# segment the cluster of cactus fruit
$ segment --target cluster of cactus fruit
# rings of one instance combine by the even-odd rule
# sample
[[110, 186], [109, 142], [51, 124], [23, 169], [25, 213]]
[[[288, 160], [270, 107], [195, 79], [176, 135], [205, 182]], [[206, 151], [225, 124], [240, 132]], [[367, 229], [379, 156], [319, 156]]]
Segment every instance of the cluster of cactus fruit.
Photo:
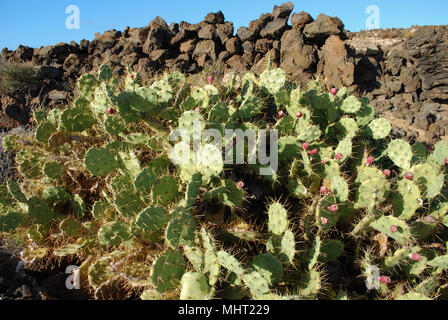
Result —
[[[103, 64], [97, 74], [85, 74], [78, 81], [79, 95], [70, 108], [34, 112], [35, 135], [31, 139], [11, 134], [3, 139], [3, 148], [15, 154], [18, 176], [0, 188], [0, 233], [24, 235], [22, 259], [28, 263], [58, 257], [82, 261], [77, 273], [83, 287], [93, 291], [96, 298], [104, 297], [112, 290], [133, 290], [143, 299], [423, 299], [448, 298], [448, 204], [447, 200], [448, 142], [440, 141], [430, 151], [424, 144], [391, 138], [391, 125], [387, 119], [377, 117], [367, 98], [358, 99], [344, 88], [325, 92], [317, 79], [302, 87], [287, 81], [283, 70], [269, 68], [259, 77], [249, 73], [241, 77], [233, 73], [219, 81], [209, 78], [205, 86], [193, 87], [181, 72], [167, 72], [147, 86], [142, 84], [138, 74], [129, 71], [124, 80], [114, 76], [110, 68]], [[179, 127], [192, 136], [197, 127], [223, 131], [227, 129], [278, 129], [278, 170], [259, 176], [260, 163], [244, 164], [246, 176], [235, 179], [235, 165], [222, 162], [223, 152], [207, 142], [198, 146], [199, 163], [177, 161], [190, 154], [190, 144], [170, 142], [170, 133]], [[261, 198], [249, 197], [248, 181], [254, 177], [261, 180], [271, 190]], [[262, 204], [265, 209], [261, 217], [251, 220], [251, 212], [241, 209]], [[343, 277], [331, 275], [337, 267]], [[217, 220], [221, 212], [231, 212]]]

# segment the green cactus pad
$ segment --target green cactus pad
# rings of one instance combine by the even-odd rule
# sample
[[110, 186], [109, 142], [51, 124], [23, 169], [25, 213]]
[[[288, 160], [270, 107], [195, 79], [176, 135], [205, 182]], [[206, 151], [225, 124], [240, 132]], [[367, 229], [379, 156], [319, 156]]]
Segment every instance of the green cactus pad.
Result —
[[353, 114], [358, 112], [361, 108], [362, 104], [355, 96], [347, 96], [349, 97], [345, 98], [340, 106], [341, 111], [342, 111], [345, 113]]
[[168, 225], [165, 235], [166, 242], [171, 248], [176, 249], [180, 246], [187, 245], [192, 245], [194, 241], [195, 237], [195, 233], [196, 223], [193, 217], [188, 213], [183, 213], [182, 215], [173, 219]]
[[54, 124], [53, 124], [49, 122], [42, 122], [37, 128], [35, 133], [35, 137], [37, 141], [44, 143], [47, 143], [51, 135], [57, 131], [57, 129]]
[[136, 190], [145, 194], [149, 194], [151, 191], [152, 186], [157, 182], [157, 176], [156, 176], [151, 168], [145, 168], [138, 174], [133, 183], [135, 187]]
[[140, 229], [146, 231], [153, 232], [163, 228], [167, 225], [169, 221], [168, 217], [162, 208], [158, 207], [151, 206], [143, 210], [137, 217], [135, 221], [135, 225]]
[[84, 108], [72, 108], [64, 111], [61, 115], [61, 122], [64, 128], [69, 132], [81, 132], [86, 130], [90, 128], [94, 125], [96, 121], [90, 109]]
[[85, 74], [80, 77], [78, 81], [78, 87], [79, 91], [84, 97], [90, 101], [92, 101], [93, 100], [95, 88], [97, 84], [97, 80], [95, 78], [92, 74]]
[[382, 203], [387, 197], [389, 193], [390, 184], [384, 178], [375, 178], [367, 180], [362, 183], [357, 191], [356, 197], [355, 209], [364, 208], [373, 208], [377, 204]]
[[392, 129], [392, 127], [390, 123], [387, 119], [383, 118], [379, 118], [374, 120], [368, 125], [368, 131], [372, 138], [376, 140], [384, 139], [384, 138], [388, 137]]
[[302, 298], [309, 299], [315, 299], [321, 288], [321, 277], [318, 271], [314, 270], [310, 270], [301, 280], [300, 291], [300, 296], [302, 296]]
[[102, 259], [95, 261], [88, 269], [88, 280], [90, 285], [94, 288], [96, 288], [107, 281], [113, 277], [113, 272], [111, 267], [107, 259]]
[[389, 157], [394, 163], [396, 165], [404, 170], [409, 170], [411, 166], [411, 161], [413, 156], [412, 149], [408, 142], [400, 139], [390, 141], [387, 151]]
[[64, 220], [60, 223], [59, 228], [64, 234], [70, 237], [75, 237], [79, 238], [80, 237], [85, 233], [86, 233], [87, 229], [83, 226], [81, 221], [76, 219], [70, 218]]
[[85, 156], [84, 163], [87, 170], [91, 173], [96, 176], [103, 177], [117, 169], [119, 165], [116, 159], [112, 153], [108, 149], [104, 148], [94, 147], [88, 151]]
[[344, 202], [348, 200], [349, 192], [349, 187], [347, 183], [343, 177], [339, 176], [334, 176], [332, 177], [331, 178], [331, 190], [334, 195], [335, 195], [339, 202]]
[[258, 98], [253, 96], [248, 96], [241, 104], [237, 112], [237, 117], [243, 121], [252, 119], [253, 118], [260, 114], [262, 111], [263, 106], [263, 102]]
[[64, 257], [68, 256], [75, 255], [77, 254], [79, 249], [80, 249], [80, 245], [78, 244], [68, 244], [54, 249], [53, 254], [57, 257]]
[[10, 179], [7, 183], [7, 188], [11, 196], [15, 198], [14, 199], [21, 203], [27, 203], [27, 199], [26, 197], [21, 190], [20, 186], [15, 181], [11, 180]]
[[427, 262], [427, 265], [437, 268], [438, 271], [440, 271], [448, 269], [448, 255], [443, 255], [445, 256], [439, 256]]
[[414, 215], [416, 211], [420, 208], [421, 194], [419, 189], [417, 185], [412, 181], [406, 180], [402, 180], [398, 182], [397, 187], [398, 194], [394, 194], [392, 201], [394, 212], [398, 217], [407, 221], [411, 219]]
[[268, 228], [271, 233], [279, 236], [283, 235], [286, 230], [288, 226], [288, 215], [287, 211], [280, 202], [274, 202], [269, 206], [268, 213], [269, 219]]
[[106, 132], [112, 135], [117, 135], [125, 131], [126, 127], [126, 125], [123, 119], [117, 116], [109, 116], [106, 120], [104, 124]]
[[110, 245], [117, 246], [126, 241], [130, 239], [130, 230], [128, 225], [120, 221], [115, 221], [104, 224], [98, 232], [98, 239], [102, 245]]
[[196, 272], [187, 272], [182, 276], [181, 283], [181, 287], [180, 300], [209, 300], [212, 296], [212, 292], [210, 286], [208, 285], [206, 277], [202, 273]]
[[256, 299], [260, 297], [260, 298], [266, 294], [269, 293], [269, 283], [265, 278], [263, 275], [256, 271], [252, 271], [250, 272], [242, 275], [241, 278], [246, 286], [248, 287], [251, 293], [252, 297]]
[[29, 214], [29, 216], [33, 218], [37, 223], [42, 224], [48, 224], [50, 220], [54, 217], [54, 213], [53, 212], [47, 203], [47, 202], [37, 197], [32, 197], [32, 198], [28, 200]]
[[273, 284], [280, 282], [282, 279], [283, 273], [284, 271], [282, 265], [278, 259], [274, 256], [269, 254], [264, 254], [256, 256], [252, 262], [252, 267], [266, 279], [268, 283]]
[[154, 185], [152, 193], [152, 198], [153, 202], [161, 206], [165, 206], [174, 201], [178, 194], [178, 185], [176, 180], [173, 176], [169, 175], [160, 179], [158, 183]]
[[46, 176], [52, 179], [58, 179], [65, 173], [66, 169], [66, 167], [64, 165], [57, 162], [49, 162], [44, 165], [43, 171]]
[[197, 173], [192, 176], [192, 180], [188, 184], [185, 196], [186, 198], [186, 207], [189, 208], [193, 206], [200, 192], [200, 188], [202, 184], [202, 175], [199, 173]]
[[335, 156], [337, 154], [341, 154], [342, 156], [342, 158], [338, 161], [343, 162], [344, 162], [351, 156], [352, 152], [352, 142], [350, 136], [347, 136], [347, 137], [340, 141], [337, 147], [334, 152]]
[[204, 260], [204, 253], [201, 248], [200, 248], [196, 246], [190, 246], [187, 245], [183, 246], [183, 251], [185, 256], [192, 265], [196, 272], [202, 272], [203, 268]]
[[127, 218], [133, 218], [145, 208], [145, 203], [141, 199], [138, 193], [134, 191], [122, 191], [115, 195], [114, 203], [119, 213], [123, 216]]
[[361, 184], [366, 181], [372, 179], [379, 178], [377, 179], [382, 179], [384, 178], [384, 174], [378, 169], [374, 167], [359, 167], [357, 177], [355, 181], [356, 183], [360, 183]]
[[440, 166], [444, 166], [445, 165], [445, 161], [448, 157], [448, 142], [446, 141], [440, 141], [434, 146], [434, 150], [432, 154], [428, 157], [429, 162], [434, 163]]
[[319, 139], [322, 133], [319, 127], [315, 125], [310, 125], [312, 126], [309, 126], [298, 134], [297, 138], [298, 140], [307, 142], [311, 142], [315, 141]]
[[281, 69], [275, 69], [273, 70], [267, 70], [265, 71], [260, 75], [259, 82], [260, 87], [267, 93], [274, 95], [283, 87], [286, 80], [286, 76], [285, 72]]
[[208, 122], [223, 123], [227, 121], [230, 117], [229, 111], [227, 106], [226, 104], [222, 102], [218, 102], [218, 103], [214, 105], [211, 109], [209, 113]]
[[16, 212], [10, 211], [4, 214], [0, 214], [0, 232], [8, 232], [15, 229], [20, 226], [23, 221], [25, 220], [25, 216], [23, 214]]
[[336, 124], [335, 126], [338, 131], [342, 134], [342, 137], [348, 137], [353, 138], [357, 133], [359, 129], [358, 125], [354, 119], [350, 118], [341, 118]]
[[193, 111], [185, 111], [179, 120], [179, 129], [185, 130], [187, 134], [191, 137], [192, 137], [195, 132], [201, 133], [205, 128], [206, 124], [204, 118], [199, 112]]
[[318, 259], [322, 262], [326, 261], [327, 262], [331, 262], [335, 261], [343, 254], [344, 250], [344, 245], [341, 241], [331, 239], [327, 239], [322, 242], [320, 250], [321, 254]]
[[240, 263], [235, 257], [228, 253], [222, 250], [217, 253], [217, 260], [220, 265], [226, 269], [234, 273], [239, 276], [241, 276], [244, 274], [244, 270]]
[[[403, 221], [395, 217], [391, 216], [383, 216], [378, 219], [371, 223], [370, 222], [370, 227], [380, 232], [385, 234], [395, 240], [399, 243], [403, 244], [407, 242], [411, 241], [411, 231], [409, 226]], [[392, 225], [398, 227], [398, 230], [396, 232], [392, 232], [391, 229]]]
[[51, 202], [61, 201], [64, 202], [69, 201], [71, 198], [71, 194], [69, 193], [64, 189], [60, 187], [49, 187], [44, 190], [43, 195], [45, 199]]
[[103, 65], [100, 66], [98, 73], [98, 81], [109, 81], [113, 77], [113, 73], [111, 69], [108, 65], [103, 64]]
[[185, 272], [186, 267], [184, 258], [180, 253], [173, 251], [166, 251], [155, 260], [152, 266], [151, 271], [151, 280], [153, 284], [157, 289], [161, 293], [171, 290], [175, 289], [180, 283], [182, 277]]
[[92, 214], [94, 218], [98, 221], [110, 221], [114, 219], [115, 215], [115, 210], [113, 206], [107, 202], [102, 200], [99, 200], [94, 203], [92, 210]]

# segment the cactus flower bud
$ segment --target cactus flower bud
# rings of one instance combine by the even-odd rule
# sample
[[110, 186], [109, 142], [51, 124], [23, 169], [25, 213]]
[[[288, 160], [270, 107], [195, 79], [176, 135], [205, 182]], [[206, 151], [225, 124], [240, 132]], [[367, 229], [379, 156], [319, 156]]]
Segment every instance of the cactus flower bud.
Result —
[[243, 181], [241, 181], [237, 182], [238, 189], [239, 187], [241, 190], [244, 186], [245, 185]]
[[391, 175], [391, 171], [389, 169], [385, 169], [384, 168], [383, 173], [385, 177], [390, 177]]
[[305, 150], [307, 150], [309, 147], [309, 143], [305, 142], [302, 144], [302, 148]]
[[108, 114], [112, 115], [116, 113], [115, 109], [111, 108], [108, 108], [107, 111]]
[[303, 115], [304, 114], [300, 111], [298, 111], [297, 110], [296, 115], [297, 118], [301, 118]]
[[328, 162], [325, 160], [321, 160], [321, 164], [324, 165]]
[[285, 112], [284, 111], [280, 111], [279, 110], [278, 115], [279, 118], [283, 118], [285, 116]]
[[339, 208], [337, 204], [334, 204], [332, 205], [327, 208], [329, 211], [336, 212], [340, 209]]
[[332, 88], [330, 91], [330, 92], [332, 95], [336, 95], [338, 91], [338, 89], [336, 88]]
[[412, 253], [414, 254], [409, 254], [409, 258], [414, 261], [420, 261], [421, 257], [421, 255], [417, 253]]
[[343, 157], [344, 156], [340, 153], [337, 153], [335, 157], [336, 160], [341, 160]]
[[322, 225], [324, 225], [328, 224], [328, 219], [324, 217], [322, 217], [321, 220]]
[[382, 283], [386, 284], [390, 283], [390, 278], [386, 276], [380, 276], [379, 278], [378, 276], [378, 281], [382, 282]]
[[328, 194], [329, 192], [328, 188], [324, 186], [323, 185], [320, 189], [321, 194], [324, 195]]
[[369, 166], [374, 162], [374, 157], [370, 156], [367, 158], [366, 165]]
[[310, 155], [317, 155], [318, 154], [318, 150], [316, 149], [314, 149], [308, 152]]
[[200, 110], [200, 108], [199, 107], [195, 107], [194, 110], [194, 111], [199, 112]]
[[413, 173], [408, 172], [408, 173], [405, 174], [405, 178], [409, 180], [413, 180], [414, 176]]
[[393, 225], [393, 226], [390, 227], [390, 231], [393, 233], [397, 232], [398, 230], [398, 226]]

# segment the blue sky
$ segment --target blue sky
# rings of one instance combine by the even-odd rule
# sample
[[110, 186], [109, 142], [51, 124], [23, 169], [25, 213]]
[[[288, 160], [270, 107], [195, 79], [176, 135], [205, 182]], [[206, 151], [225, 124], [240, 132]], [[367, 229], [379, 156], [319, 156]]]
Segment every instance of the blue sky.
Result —
[[[162, 0], [42, 0], [0, 0], [0, 48], [6, 47], [13, 50], [20, 44], [35, 47], [50, 45], [73, 40], [79, 43], [81, 39], [93, 40], [95, 32], [101, 32], [112, 29], [123, 30], [126, 26], [135, 27], [141, 27], [147, 25], [152, 19], [158, 15], [165, 19], [168, 23], [184, 20], [191, 23], [201, 22], [207, 13], [222, 10], [227, 20], [234, 22], [235, 30], [240, 26], [248, 26], [250, 20], [256, 19], [262, 13], [270, 12], [275, 4], [279, 4], [285, 1], [263, 0], [170, 0], [166, 1]], [[294, 12], [306, 11], [315, 18], [320, 13], [340, 17], [349, 31], [357, 31], [366, 28], [366, 20], [369, 15], [365, 12], [368, 5], [376, 5], [380, 10], [380, 28], [403, 27], [409, 27], [413, 25], [431, 25], [448, 24], [448, 0], [350, 0], [346, 1], [324, 0], [294, 0]], [[69, 15], [65, 13], [68, 5], [78, 5], [80, 12], [80, 30], [70, 30], [66, 28], [66, 20]]]

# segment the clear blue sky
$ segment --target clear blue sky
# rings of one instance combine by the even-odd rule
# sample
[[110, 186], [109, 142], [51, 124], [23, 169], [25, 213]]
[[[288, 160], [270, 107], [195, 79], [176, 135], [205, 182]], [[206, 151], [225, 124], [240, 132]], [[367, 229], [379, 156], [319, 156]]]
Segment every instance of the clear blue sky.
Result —
[[[0, 0], [0, 48], [7, 47], [14, 50], [20, 44], [35, 47], [50, 45], [60, 42], [79, 41], [83, 39], [93, 40], [95, 32], [101, 32], [112, 29], [123, 30], [126, 26], [135, 27], [141, 27], [147, 25], [152, 19], [158, 15], [165, 19], [168, 23], [184, 21], [195, 23], [202, 21], [207, 13], [222, 10], [227, 20], [235, 23], [235, 30], [240, 26], [247, 26], [251, 20], [256, 19], [262, 13], [270, 12], [275, 4], [279, 4], [286, 1], [261, 0], [119, 0]], [[364, 12], [369, 5], [376, 5], [380, 10], [380, 28], [401, 27], [409, 27], [413, 25], [429, 25], [448, 24], [448, 0], [358, 0], [338, 1], [332, 0], [294, 0], [294, 12], [306, 11], [315, 18], [320, 13], [340, 17], [349, 31], [357, 31], [366, 28], [366, 19], [370, 15]], [[68, 16], [65, 11], [68, 5], [77, 5], [80, 10], [80, 30], [70, 30], [65, 27], [65, 23]]]

